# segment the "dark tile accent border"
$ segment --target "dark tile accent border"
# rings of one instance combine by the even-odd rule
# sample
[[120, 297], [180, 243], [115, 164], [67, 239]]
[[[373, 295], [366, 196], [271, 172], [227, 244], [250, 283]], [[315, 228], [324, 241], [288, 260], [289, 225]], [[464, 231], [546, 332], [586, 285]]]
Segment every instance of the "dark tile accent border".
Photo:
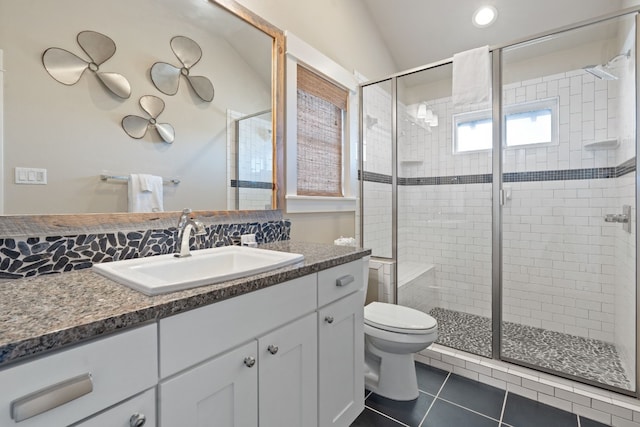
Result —
[[476, 175], [463, 175], [447, 176], [431, 177], [409, 178], [398, 178], [398, 185], [432, 185], [463, 184], [492, 183], [492, 174], [478, 174]]
[[232, 179], [230, 184], [232, 188], [240, 187], [241, 188], [245, 188], [264, 189], [273, 190], [274, 186], [271, 182], [250, 181], [244, 180], [239, 180]]
[[[389, 175], [381, 174], [372, 172], [364, 171], [364, 180], [368, 182], [373, 182], [387, 184], [392, 184], [392, 177]], [[362, 175], [360, 169], [358, 172], [358, 179], [360, 180]]]
[[[635, 157], [615, 167], [574, 169], [521, 172], [507, 172], [503, 174], [503, 182], [523, 182], [569, 180], [602, 179], [617, 178], [636, 171], [636, 159]], [[398, 177], [398, 185], [410, 186], [421, 185], [446, 185], [467, 184], [492, 183], [492, 174], [477, 174], [473, 175], [460, 175], [429, 177], [406, 178]], [[364, 172], [364, 180], [367, 181], [388, 184], [392, 184], [392, 176], [368, 172]], [[358, 178], [361, 177], [360, 171]]]
[[[73, 271], [91, 267], [95, 263], [106, 262], [164, 254], [174, 252], [177, 231], [175, 227], [164, 229], [153, 229], [133, 231], [122, 231], [103, 233], [21, 238], [0, 238], [0, 279], [14, 279], [49, 274]], [[191, 236], [190, 247], [194, 250], [236, 244], [242, 234], [255, 234], [258, 243], [271, 243], [290, 239], [291, 222], [287, 220], [227, 224], [223, 223], [206, 225], [206, 236]]]
[[569, 169], [567, 170], [540, 171], [524, 172], [511, 172], [503, 174], [503, 182], [522, 182], [545, 181], [554, 181], [559, 180], [563, 181], [570, 180], [599, 179], [617, 178], [616, 167], [608, 167], [606, 168]]

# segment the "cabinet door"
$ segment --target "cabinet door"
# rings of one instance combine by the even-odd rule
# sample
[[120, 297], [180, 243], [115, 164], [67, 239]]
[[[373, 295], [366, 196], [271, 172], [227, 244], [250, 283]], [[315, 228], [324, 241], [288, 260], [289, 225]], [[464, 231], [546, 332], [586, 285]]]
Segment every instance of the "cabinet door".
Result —
[[159, 387], [159, 421], [161, 427], [250, 427], [258, 425], [257, 410], [258, 406], [257, 385], [258, 376], [257, 355], [257, 342], [256, 340], [230, 351], [161, 383]]
[[258, 339], [260, 366], [258, 383], [260, 400], [259, 409], [260, 427], [282, 427], [287, 426], [306, 427], [317, 426], [317, 318], [315, 312], [290, 324], [284, 326]]
[[363, 291], [358, 291], [331, 304], [319, 310], [318, 328], [319, 336], [319, 426], [349, 426], [357, 417], [364, 408], [364, 344], [363, 321]]
[[134, 426], [136, 422], [141, 426], [148, 427], [156, 427], [156, 398], [155, 387], [108, 410], [77, 424], [72, 427], [129, 427]]

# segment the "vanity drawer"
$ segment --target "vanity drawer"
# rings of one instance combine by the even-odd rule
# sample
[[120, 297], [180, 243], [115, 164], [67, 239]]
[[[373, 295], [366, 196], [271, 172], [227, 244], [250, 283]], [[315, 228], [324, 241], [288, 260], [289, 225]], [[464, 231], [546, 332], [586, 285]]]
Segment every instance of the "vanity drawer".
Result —
[[122, 403], [84, 421], [74, 425], [73, 427], [132, 427], [137, 422], [145, 427], [156, 427], [156, 389], [153, 388]]
[[159, 325], [160, 347], [160, 377], [165, 378], [193, 365], [233, 348], [290, 321], [317, 310], [317, 278], [315, 274], [306, 276], [232, 298], [160, 320]]
[[89, 342], [0, 371], [0, 426], [40, 427], [65, 426], [94, 414], [146, 389], [154, 386], [157, 382], [157, 327], [153, 324]]
[[318, 272], [318, 304], [320, 307], [343, 297], [363, 288], [364, 284], [363, 279], [363, 259], [344, 264], [325, 270]]

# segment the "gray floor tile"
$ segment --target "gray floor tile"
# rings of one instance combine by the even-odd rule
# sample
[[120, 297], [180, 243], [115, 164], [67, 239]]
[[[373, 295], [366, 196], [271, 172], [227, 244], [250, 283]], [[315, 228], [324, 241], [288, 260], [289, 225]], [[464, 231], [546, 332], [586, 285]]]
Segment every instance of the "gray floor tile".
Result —
[[365, 405], [378, 411], [383, 413], [412, 427], [418, 427], [421, 421], [426, 413], [434, 398], [428, 394], [420, 393], [418, 398], [412, 401], [396, 401], [382, 397], [373, 393], [365, 400]]
[[438, 398], [427, 415], [422, 427], [498, 427], [498, 421], [494, 420], [464, 409]]
[[507, 397], [504, 413], [503, 421], [515, 427], [577, 427], [577, 415], [528, 399], [524, 397], [509, 393]]
[[447, 380], [438, 397], [441, 398], [495, 419], [499, 419], [504, 401], [505, 391], [491, 386], [456, 375], [452, 374]]

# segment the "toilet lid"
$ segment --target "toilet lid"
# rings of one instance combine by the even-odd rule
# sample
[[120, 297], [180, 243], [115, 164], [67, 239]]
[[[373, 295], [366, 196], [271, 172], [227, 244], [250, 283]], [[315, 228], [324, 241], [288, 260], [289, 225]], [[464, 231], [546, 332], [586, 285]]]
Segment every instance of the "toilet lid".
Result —
[[369, 325], [377, 328], [394, 332], [419, 334], [427, 332], [437, 327], [437, 323], [435, 319], [426, 313], [407, 307], [392, 304], [376, 302], [373, 302], [364, 307], [364, 315], [365, 323]]

